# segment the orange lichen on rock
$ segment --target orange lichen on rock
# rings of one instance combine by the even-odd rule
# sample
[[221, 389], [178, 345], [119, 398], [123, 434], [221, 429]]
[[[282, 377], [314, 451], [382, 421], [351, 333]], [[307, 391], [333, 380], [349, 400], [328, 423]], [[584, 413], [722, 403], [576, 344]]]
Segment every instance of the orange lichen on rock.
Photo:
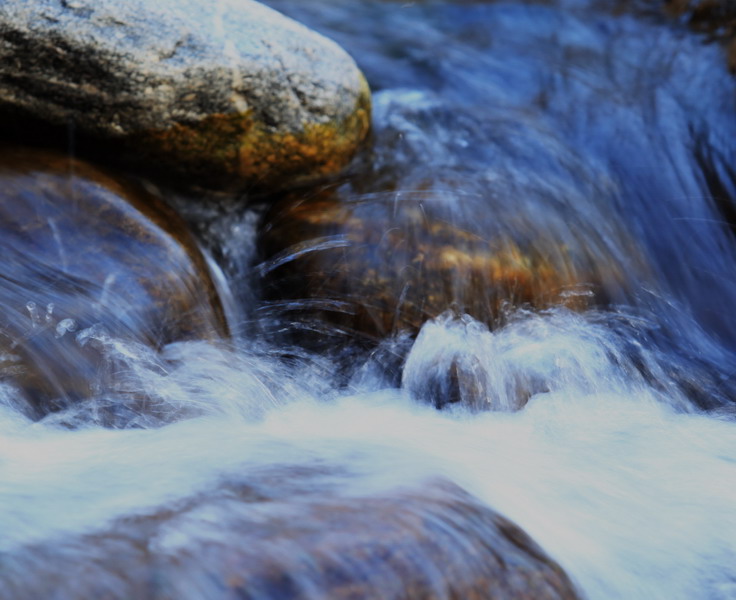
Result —
[[305, 123], [300, 131], [288, 132], [275, 131], [261, 121], [251, 110], [241, 113], [212, 115], [194, 123], [178, 123], [169, 129], [149, 131], [127, 138], [124, 143], [129, 150], [146, 155], [171, 173], [187, 171], [188, 180], [194, 174], [202, 186], [220, 189], [272, 189], [303, 184], [327, 176], [339, 173], [351, 160], [370, 131], [370, 92], [366, 83], [352, 113], [342, 121], [315, 122]]
[[542, 309], [559, 303], [579, 310], [589, 305], [592, 295], [585, 292], [585, 285], [595, 281], [595, 275], [563, 242], [549, 238], [515, 240], [502, 230], [483, 237], [464, 227], [462, 222], [452, 223], [433, 213], [431, 207], [410, 201], [396, 203], [373, 199], [345, 202], [327, 193], [309, 198], [295, 198], [274, 208], [263, 231], [263, 244], [271, 266], [264, 269], [267, 293], [272, 300], [291, 299], [308, 313], [314, 306], [339, 308], [305, 315], [335, 322], [341, 327], [372, 337], [381, 337], [399, 330], [417, 331], [424, 322], [452, 308], [491, 325], [497, 323], [506, 307], [529, 306]]

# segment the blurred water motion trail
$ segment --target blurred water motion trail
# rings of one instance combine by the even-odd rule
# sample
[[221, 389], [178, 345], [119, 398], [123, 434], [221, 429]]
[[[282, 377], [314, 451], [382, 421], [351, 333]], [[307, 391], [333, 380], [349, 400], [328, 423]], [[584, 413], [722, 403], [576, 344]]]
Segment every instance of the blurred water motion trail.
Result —
[[[11, 385], [0, 387], [0, 597], [21, 599], [45, 592], [43, 576], [58, 586], [59, 598], [83, 597], [63, 572], [73, 560], [95, 562], [95, 547], [79, 541], [97, 535], [116, 540], [123, 555], [139, 543], [110, 534], [126, 518], [149, 519], [188, 499], [224, 494], [250, 481], [264, 497], [324, 494], [349, 499], [408, 487], [446, 477], [519, 525], [565, 569], [585, 597], [596, 599], [736, 599], [736, 311], [736, 245], [734, 241], [736, 138], [735, 91], [721, 47], [643, 4], [614, 14], [594, 1], [567, 0], [539, 3], [344, 0], [270, 0], [268, 4], [335, 38], [356, 58], [374, 90], [374, 145], [343, 180], [311, 194], [323, 203], [323, 193], [361, 227], [376, 229], [384, 241], [393, 226], [404, 243], [428, 243], [457, 229], [467, 244], [455, 248], [482, 262], [477, 241], [504, 240], [502, 245], [566, 268], [559, 294], [539, 307], [503, 305], [472, 316], [438, 310], [412, 335], [390, 327], [415, 310], [409, 286], [391, 316], [362, 337], [350, 320], [370, 299], [356, 281], [366, 273], [363, 262], [331, 289], [325, 284], [277, 301], [261, 297], [263, 281], [294, 264], [302, 282], [310, 278], [302, 266], [335, 252], [369, 261], [382, 254], [349, 254], [355, 230], [307, 239], [267, 256], [255, 246], [259, 212], [214, 211], [182, 205], [218, 259], [242, 316], [235, 349], [197, 342], [172, 343], [160, 354], [111, 337], [97, 340], [126, 383], [31, 423]], [[204, 501], [203, 508], [165, 522], [142, 552], [181, 558], [191, 547], [223, 547], [234, 542], [226, 520]], [[177, 573], [180, 598], [218, 597], [218, 588], [190, 569]], [[94, 574], [112, 597], [126, 589], [127, 565], [112, 562]], [[483, 279], [467, 292], [465, 279], [445, 289], [490, 296], [492, 283]], [[275, 475], [280, 469], [310, 473], [300, 485]], [[100, 414], [136, 414], [105, 429]], [[407, 279], [414, 287], [431, 284], [431, 274]], [[425, 242], [427, 222], [441, 233]], [[402, 261], [403, 253], [391, 246], [387, 254]], [[388, 269], [404, 277], [409, 264]], [[276, 225], [284, 212], [266, 215]]]

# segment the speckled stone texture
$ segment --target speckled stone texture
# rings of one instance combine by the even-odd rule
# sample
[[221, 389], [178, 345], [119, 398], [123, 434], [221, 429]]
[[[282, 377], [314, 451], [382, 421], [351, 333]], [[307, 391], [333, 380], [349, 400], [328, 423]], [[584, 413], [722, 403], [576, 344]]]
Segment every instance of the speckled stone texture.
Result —
[[0, 123], [27, 119], [59, 127], [73, 126], [74, 134], [100, 141], [135, 167], [155, 167], [180, 182], [212, 188], [227, 189], [290, 184], [341, 170], [368, 132], [370, 119], [370, 92], [356, 63], [336, 44], [254, 0], [219, 0], [213, 3], [199, 0], [3, 0], [0, 15]]

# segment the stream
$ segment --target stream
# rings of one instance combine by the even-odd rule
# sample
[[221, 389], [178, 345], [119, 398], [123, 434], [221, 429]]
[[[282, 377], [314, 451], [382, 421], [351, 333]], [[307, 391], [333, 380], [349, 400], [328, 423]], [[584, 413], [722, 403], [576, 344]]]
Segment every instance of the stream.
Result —
[[[437, 310], [414, 334], [398, 326], [361, 336], [347, 325], [361, 291], [322, 298], [294, 289], [284, 302], [273, 289], [283, 268], [350, 243], [332, 234], [270, 253], [260, 246], [265, 223], [278, 223], [282, 213], [266, 198], [207, 207], [180, 196], [169, 199], [192, 225], [213, 261], [235, 339], [229, 347], [194, 341], [171, 343], [161, 352], [93, 330], [61, 332], [84, 344], [94, 339], [125, 383], [36, 421], [28, 418], [11, 383], [0, 382], [0, 599], [126, 597], [137, 567], [123, 561], [98, 562], [95, 540], [127, 523], [172, 511], [145, 551], [184, 558], [189, 547], [225, 547], [233, 534], [224, 507], [244, 485], [274, 499], [325, 494], [343, 499], [390, 493], [434, 480], [450, 480], [521, 527], [567, 572], [582, 597], [594, 600], [736, 600], [736, 174], [736, 87], [719, 44], [642, 2], [622, 6], [591, 0], [555, 0], [531, 2], [327, 0], [270, 0], [266, 3], [337, 41], [356, 59], [373, 90], [373, 144], [343, 177], [319, 190], [385, 234], [392, 228], [413, 241], [414, 207], [433, 222], [549, 260], [568, 274], [560, 293], [541, 302], [503, 303], [489, 315], [464, 309], [458, 293], [491, 295], [492, 282], [453, 281], [446, 311]], [[200, 599], [231, 597], [191, 569], [180, 568], [174, 592], [150, 597]], [[98, 416], [112, 405], [131, 409], [111, 428]], [[111, 533], [122, 557], [141, 541]], [[98, 587], [83, 587], [84, 570], [70, 565], [88, 564]], [[175, 513], [192, 498], [200, 505]], [[420, 278], [403, 287], [408, 298]], [[46, 305], [41, 293], [27, 301]]]

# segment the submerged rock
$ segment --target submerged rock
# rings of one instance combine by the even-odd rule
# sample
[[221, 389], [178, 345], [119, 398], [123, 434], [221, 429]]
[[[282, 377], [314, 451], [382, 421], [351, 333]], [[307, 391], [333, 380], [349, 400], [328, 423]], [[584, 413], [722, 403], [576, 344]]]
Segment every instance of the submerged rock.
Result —
[[736, 6], [729, 0], [665, 0], [666, 10], [679, 17], [685, 16], [691, 25], [697, 28], [710, 33], [728, 35], [732, 36], [736, 27]]
[[499, 229], [492, 214], [463, 210], [449, 212], [436, 192], [363, 196], [350, 200], [328, 192], [309, 196], [293, 196], [273, 208], [263, 226], [262, 241], [266, 261], [261, 265], [265, 297], [297, 319], [332, 322], [357, 337], [376, 340], [403, 330], [416, 333], [423, 323], [451, 309], [491, 325], [497, 323], [505, 309], [526, 305], [541, 308], [560, 303], [573, 307], [586, 307], [593, 296], [587, 286], [596, 283], [597, 277], [584, 256], [574, 256], [569, 248], [537, 231], [523, 231], [512, 237], [507, 229]]
[[0, 565], [6, 600], [53, 596], [60, 600], [79, 600], [93, 597], [189, 600], [231, 598], [257, 600], [330, 598], [337, 600], [379, 598], [387, 600], [575, 600], [578, 596], [568, 576], [524, 531], [453, 484], [441, 480], [402, 490], [358, 497], [334, 497], [308, 485], [315, 475], [308, 470], [269, 468], [249, 476], [247, 486], [203, 495], [194, 501], [149, 515], [121, 520], [109, 531], [76, 539], [67, 537], [48, 547], [27, 547]]
[[176, 340], [216, 340], [228, 335], [225, 317], [206, 261], [182, 221], [158, 199], [124, 179], [114, 177], [83, 162], [54, 153], [5, 147], [0, 150], [0, 315], [0, 377], [17, 385], [29, 401], [34, 418], [94, 394], [104, 394], [107, 380], [119, 376], [104, 351], [118, 340], [126, 340], [157, 348]]
[[732, 73], [736, 72], [736, 5], [730, 0], [667, 0], [665, 5], [668, 12], [678, 18], [686, 20], [694, 30], [707, 34], [710, 38], [718, 40], [724, 45], [726, 52], [729, 67]]
[[215, 188], [280, 186], [338, 171], [348, 162], [369, 129], [370, 97], [366, 82], [351, 58], [338, 45], [252, 0], [221, 0], [214, 4], [197, 0], [124, 1], [102, 0], [5, 0], [0, 15], [0, 113], [25, 131], [25, 119], [63, 127], [71, 124], [75, 135], [103, 141], [107, 149], [142, 168], [152, 167], [175, 178], [179, 182]]
[[688, 2], [684, 0], [670, 0], [668, 6], [671, 12], [679, 17], [686, 17], [694, 30], [704, 32], [710, 37], [720, 41], [726, 50], [726, 57], [731, 73], [736, 73], [736, 6], [731, 0], [700, 0], [693, 2]]

